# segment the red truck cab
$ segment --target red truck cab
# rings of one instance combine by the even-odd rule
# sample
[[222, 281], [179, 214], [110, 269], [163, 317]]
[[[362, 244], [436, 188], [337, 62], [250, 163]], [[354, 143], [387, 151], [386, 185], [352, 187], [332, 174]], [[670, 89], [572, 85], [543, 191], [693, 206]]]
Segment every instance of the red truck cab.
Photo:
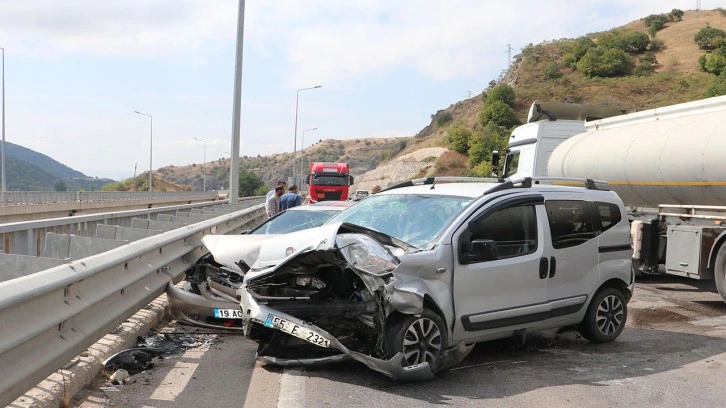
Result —
[[322, 201], [344, 201], [348, 199], [349, 187], [354, 182], [354, 178], [349, 174], [349, 165], [346, 163], [312, 162], [310, 165], [310, 172], [305, 182], [310, 185], [309, 194], [309, 199], [310, 203]]

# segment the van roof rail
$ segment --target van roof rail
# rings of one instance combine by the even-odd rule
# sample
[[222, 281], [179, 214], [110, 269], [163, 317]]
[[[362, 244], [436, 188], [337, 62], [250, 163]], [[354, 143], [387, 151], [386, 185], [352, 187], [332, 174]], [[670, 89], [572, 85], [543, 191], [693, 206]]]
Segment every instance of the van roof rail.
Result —
[[486, 178], [457, 176], [444, 176], [440, 177], [431, 177], [414, 179], [395, 184], [384, 189], [381, 191], [386, 191], [406, 187], [418, 185], [431, 185], [432, 190], [438, 182], [480, 182], [495, 183], [499, 184], [483, 193], [486, 194], [518, 187], [521, 188], [530, 188], [535, 184], [547, 183], [563, 185], [582, 184], [584, 188], [595, 190], [607, 190], [597, 185], [607, 185], [607, 181], [584, 178], [554, 177], [526, 177], [518, 179]]
[[475, 177], [455, 176], [443, 176], [439, 177], [431, 177], [415, 179], [410, 180], [395, 184], [384, 189], [381, 191], [386, 191], [408, 186], [421, 185], [431, 185], [433, 189], [436, 184], [442, 182], [478, 182], [501, 183], [505, 180], [504, 179]]

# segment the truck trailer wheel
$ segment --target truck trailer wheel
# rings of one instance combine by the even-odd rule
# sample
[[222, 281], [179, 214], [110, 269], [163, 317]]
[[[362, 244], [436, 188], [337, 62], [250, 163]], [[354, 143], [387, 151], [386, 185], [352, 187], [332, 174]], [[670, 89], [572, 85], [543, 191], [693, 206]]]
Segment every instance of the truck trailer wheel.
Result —
[[714, 266], [714, 278], [719, 294], [726, 303], [726, 245], [721, 245], [717, 253], [717, 254]]

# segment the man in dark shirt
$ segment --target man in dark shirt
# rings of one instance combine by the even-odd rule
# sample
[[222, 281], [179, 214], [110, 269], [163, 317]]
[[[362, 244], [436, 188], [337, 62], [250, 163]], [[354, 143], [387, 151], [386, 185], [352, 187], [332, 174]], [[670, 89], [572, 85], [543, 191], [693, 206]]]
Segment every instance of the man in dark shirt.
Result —
[[295, 185], [291, 185], [286, 193], [280, 197], [280, 207], [282, 211], [296, 206], [301, 205], [301, 197], [298, 193], [298, 187]]

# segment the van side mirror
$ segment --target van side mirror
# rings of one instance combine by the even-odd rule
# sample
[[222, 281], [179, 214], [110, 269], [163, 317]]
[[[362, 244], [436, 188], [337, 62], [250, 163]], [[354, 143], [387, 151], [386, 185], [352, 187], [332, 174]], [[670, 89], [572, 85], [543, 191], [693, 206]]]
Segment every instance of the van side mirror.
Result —
[[471, 248], [469, 252], [461, 254], [463, 263], [471, 263], [489, 261], [498, 259], [498, 251], [496, 242], [489, 239], [478, 239], [471, 242]]

